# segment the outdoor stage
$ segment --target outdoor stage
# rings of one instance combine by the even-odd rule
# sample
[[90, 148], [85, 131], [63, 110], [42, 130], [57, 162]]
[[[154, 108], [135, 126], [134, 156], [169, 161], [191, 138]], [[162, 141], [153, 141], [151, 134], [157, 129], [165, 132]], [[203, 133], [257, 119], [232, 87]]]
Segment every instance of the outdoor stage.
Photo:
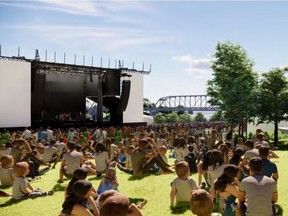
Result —
[[[143, 75], [148, 75], [151, 71], [139, 70], [126, 68], [120, 63], [113, 68], [109, 67], [102, 67], [58, 63], [42, 61], [39, 59], [27, 59], [23, 57], [6, 57], [0, 56], [0, 99], [1, 103], [0, 110], [0, 128], [13, 127], [19, 127], [45, 125], [64, 127], [72, 126], [107, 125], [140, 124], [144, 123], [143, 116]], [[86, 114], [87, 108], [86, 103], [87, 99], [94, 102], [95, 116], [89, 120], [86, 119]], [[107, 119], [103, 118], [104, 111], [110, 117]]]

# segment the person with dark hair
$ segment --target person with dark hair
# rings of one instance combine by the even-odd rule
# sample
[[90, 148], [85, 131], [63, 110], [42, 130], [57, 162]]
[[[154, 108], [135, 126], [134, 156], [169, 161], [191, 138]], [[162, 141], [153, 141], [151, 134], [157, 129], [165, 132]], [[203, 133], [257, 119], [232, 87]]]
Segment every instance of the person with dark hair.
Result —
[[[72, 179], [70, 181], [68, 185], [65, 190], [65, 198], [71, 194], [72, 192], [72, 188], [74, 183], [79, 180], [85, 180], [87, 178], [88, 174], [88, 170], [85, 168], [79, 167], [81, 168], [76, 169], [73, 173]], [[91, 196], [95, 199], [97, 199], [98, 195], [95, 189], [94, 188], [91, 192]]]
[[207, 172], [208, 177], [207, 179], [207, 183], [210, 185], [212, 185], [215, 180], [223, 174], [224, 168], [228, 165], [224, 164], [222, 155], [220, 151], [216, 149], [213, 149], [209, 158], [209, 164]]
[[76, 147], [74, 142], [70, 142], [67, 144], [68, 152], [64, 153], [61, 164], [58, 183], [63, 183], [63, 178], [64, 174], [67, 178], [72, 178], [73, 173], [76, 169], [80, 167], [84, 160], [82, 153], [76, 151], [75, 147]]
[[11, 151], [13, 146], [12, 141], [7, 141], [5, 145], [0, 145], [0, 158], [5, 155], [10, 155]]
[[107, 169], [109, 162], [109, 156], [108, 152], [105, 147], [105, 145], [101, 143], [97, 143], [95, 147], [95, 159], [96, 169], [97, 177], [100, 177]]
[[188, 149], [189, 153], [184, 157], [184, 160], [189, 164], [190, 172], [191, 173], [197, 173], [197, 164], [196, 159], [197, 161], [197, 156], [192, 152], [194, 152], [194, 148], [193, 145], [188, 145]]
[[277, 185], [274, 179], [268, 177], [263, 174], [263, 170], [262, 159], [259, 157], [255, 157], [250, 160], [249, 164], [250, 170], [250, 176], [242, 180], [239, 190], [240, 190], [239, 196], [238, 198], [239, 202], [237, 210], [239, 215], [243, 215], [250, 216], [254, 215], [269, 216], [273, 215], [272, 204], [273, 203], [277, 202], [278, 198]]
[[[91, 183], [89, 181], [85, 180], [79, 180], [75, 182], [74, 183], [72, 187], [72, 193], [67, 196], [62, 206], [62, 210], [59, 216], [71, 216], [69, 215], [78, 216], [99, 216], [99, 211], [96, 205], [92, 196], [91, 195], [92, 190], [93, 192], [93, 187]], [[86, 205], [87, 205], [88, 202], [91, 206], [92, 205], [93, 210], [93, 214]]]
[[180, 161], [184, 161], [184, 157], [188, 154], [186, 142], [184, 138], [175, 138], [174, 141], [174, 153], [176, 158], [175, 163], [176, 163]]
[[21, 161], [25, 161], [29, 164], [29, 168], [30, 174], [29, 172], [28, 177], [36, 178], [35, 177], [43, 174], [49, 170], [49, 166], [44, 168], [45, 169], [39, 170], [40, 165], [44, 165], [48, 166], [49, 164], [42, 160], [37, 157], [37, 151], [32, 151], [32, 147], [35, 148], [35, 146], [32, 146], [32, 142], [30, 145], [27, 140], [21, 139], [17, 139], [14, 144], [14, 146], [11, 151], [11, 155], [13, 156], [15, 164], [16, 163]]
[[244, 151], [245, 149], [244, 142], [242, 137], [238, 137], [237, 139], [236, 148], [234, 149], [240, 149]]
[[204, 155], [203, 160], [199, 162], [197, 166], [198, 176], [198, 184], [199, 186], [202, 182], [202, 175], [203, 175], [205, 180], [209, 187], [210, 185], [207, 180], [208, 177], [207, 172], [209, 164], [209, 159], [212, 151], [210, 150], [208, 150]]
[[[229, 152], [230, 149], [228, 145], [226, 145], [230, 142], [226, 142], [224, 143], [219, 145], [218, 150], [221, 152], [223, 160], [223, 163], [228, 163], [229, 155], [228, 156]], [[231, 147], [231, 142], [230, 145]]]
[[55, 168], [57, 164], [60, 159], [60, 155], [57, 148], [55, 147], [56, 141], [52, 139], [51, 139], [49, 144], [50, 145], [44, 148], [44, 152], [42, 158], [42, 160], [50, 164], [48, 165], [51, 165], [52, 162], [53, 164], [52, 168]]
[[254, 148], [254, 144], [252, 140], [246, 140], [244, 144], [246, 152], [244, 154], [244, 158], [240, 165], [242, 167], [247, 166], [252, 157], [259, 157], [259, 153], [258, 149]]
[[158, 155], [157, 150], [159, 153], [159, 150], [156, 145], [155, 141], [151, 140], [150, 141], [149, 143], [147, 139], [141, 139], [139, 142], [138, 148], [132, 152], [131, 157], [132, 169], [129, 169], [124, 167], [120, 164], [118, 162], [117, 166], [120, 170], [133, 175], [136, 176], [142, 176], [146, 173], [147, 173], [151, 172], [151, 168], [156, 164], [157, 166], [163, 170], [163, 173], [174, 173], [174, 171], [170, 169], [168, 164], [165, 163], [160, 155]]
[[278, 170], [276, 164], [272, 162], [268, 159], [269, 153], [269, 148], [263, 146], [259, 148], [259, 155], [262, 160], [263, 170], [263, 174], [268, 177], [272, 177], [277, 183], [278, 177], [279, 179]]
[[217, 198], [219, 199], [219, 203], [222, 216], [231, 216], [236, 215], [236, 207], [237, 205], [235, 201], [237, 197], [238, 198], [239, 194], [238, 185], [239, 187], [240, 183], [237, 178], [236, 178], [240, 170], [239, 170], [238, 166], [230, 164], [225, 168], [223, 174], [215, 180], [212, 189], [210, 193], [211, 193], [212, 199]]
[[240, 162], [241, 162], [241, 158], [244, 154], [244, 150], [243, 150], [240, 148], [236, 148], [236, 150], [234, 151], [232, 156], [229, 161], [229, 164], [233, 164], [237, 166], [239, 166]]

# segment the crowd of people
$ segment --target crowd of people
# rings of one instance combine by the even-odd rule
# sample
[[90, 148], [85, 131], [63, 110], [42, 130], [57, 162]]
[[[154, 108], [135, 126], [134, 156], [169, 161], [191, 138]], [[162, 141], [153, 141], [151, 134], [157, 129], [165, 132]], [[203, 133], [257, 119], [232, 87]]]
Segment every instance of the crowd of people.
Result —
[[[259, 215], [268, 216], [275, 215], [275, 204], [278, 198], [277, 188], [278, 172], [276, 164], [270, 161], [270, 157], [279, 157], [270, 149], [269, 141], [262, 129], [257, 129], [255, 135], [246, 140], [242, 137], [233, 138], [232, 133], [227, 133], [224, 138], [222, 134], [223, 130], [230, 131], [226, 124], [220, 122], [207, 125], [199, 124], [182, 124], [139, 126], [135, 127], [84, 128], [71, 128], [67, 130], [55, 129], [49, 127], [36, 129], [26, 128], [22, 131], [10, 132], [4, 129], [0, 134], [0, 181], [3, 186], [12, 186], [12, 195], [2, 190], [0, 196], [11, 196], [14, 200], [33, 198], [41, 196], [53, 196], [54, 190], [44, 191], [38, 188], [34, 189], [30, 180], [42, 175], [52, 169], [58, 168], [57, 164], [60, 163], [58, 184], [62, 184], [65, 177], [71, 180], [65, 190], [65, 196], [62, 206], [61, 216], [72, 215], [84, 215], [116, 216], [120, 215], [139, 216], [144, 214], [140, 211], [146, 204], [147, 200], [137, 204], [129, 202], [128, 196], [121, 193], [118, 188], [119, 184], [116, 171], [124, 172], [135, 177], [145, 177], [151, 174], [158, 175], [176, 173], [177, 177], [171, 180], [170, 203], [171, 208], [189, 202], [192, 213], [200, 216], [219, 215], [236, 216], [248, 215]], [[98, 188], [94, 188], [92, 183], [86, 179], [89, 174], [101, 178]], [[213, 213], [216, 204], [221, 212]], [[193, 173], [198, 175], [197, 179], [191, 178]]]

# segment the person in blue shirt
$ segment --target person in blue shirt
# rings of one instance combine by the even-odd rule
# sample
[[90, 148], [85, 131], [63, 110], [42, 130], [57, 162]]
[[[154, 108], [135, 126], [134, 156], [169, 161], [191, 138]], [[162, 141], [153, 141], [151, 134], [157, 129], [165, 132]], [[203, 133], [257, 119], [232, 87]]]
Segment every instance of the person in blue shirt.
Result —
[[269, 148], [265, 147], [266, 146], [261, 146], [259, 149], [259, 155], [262, 160], [263, 170], [263, 174], [268, 177], [272, 177], [277, 183], [278, 177], [279, 179], [278, 170], [276, 164], [272, 162], [268, 159], [269, 152]]

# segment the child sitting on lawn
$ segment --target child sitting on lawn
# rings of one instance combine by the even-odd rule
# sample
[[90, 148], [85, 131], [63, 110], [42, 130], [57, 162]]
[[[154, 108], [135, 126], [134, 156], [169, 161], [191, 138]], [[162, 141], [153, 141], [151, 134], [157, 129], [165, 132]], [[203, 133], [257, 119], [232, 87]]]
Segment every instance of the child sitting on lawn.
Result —
[[190, 178], [190, 171], [188, 163], [185, 161], [176, 162], [175, 169], [177, 176], [173, 181], [171, 184], [172, 188], [171, 189], [170, 195], [171, 207], [173, 207], [175, 198], [176, 196], [176, 199], [177, 203], [186, 202], [188, 203], [190, 201], [191, 193], [192, 191], [197, 189], [198, 188], [194, 179]]
[[[72, 188], [74, 183], [79, 180], [85, 180], [88, 174], [88, 172], [86, 168], [82, 168], [82, 167], [77, 169], [73, 172], [73, 176], [65, 190], [65, 200], [72, 192]], [[93, 188], [90, 194], [94, 199], [97, 199], [98, 195], [96, 191], [93, 186]]]
[[116, 162], [111, 162], [109, 166], [105, 176], [104, 176], [100, 182], [99, 186], [97, 190], [97, 192], [99, 195], [103, 193], [104, 191], [113, 189], [114, 190], [118, 191], [118, 189], [119, 183], [117, 179], [115, 165], [116, 167]]
[[221, 216], [221, 214], [217, 213], [212, 213], [214, 205], [210, 194], [205, 190], [201, 189], [200, 189], [193, 191], [192, 194], [190, 201], [190, 204], [191, 210], [194, 215], [201, 216]]
[[27, 162], [17, 162], [13, 167], [13, 173], [15, 176], [15, 181], [13, 182], [12, 197], [17, 200], [27, 198], [34, 198], [42, 196], [51, 195], [55, 194], [53, 190], [47, 191], [49, 192], [44, 192], [40, 189], [38, 189], [34, 190], [29, 182], [26, 178], [26, 176], [29, 172], [29, 166]]
[[109, 190], [107, 191], [106, 191], [101, 195], [99, 199], [99, 203], [100, 215], [103, 216], [121, 216], [143, 216], [143, 215], [140, 209], [148, 202], [145, 199], [141, 204], [137, 205], [133, 203], [131, 205], [128, 198], [128, 197], [117, 192], [118, 191]]
[[6, 186], [12, 186], [13, 184], [14, 177], [13, 176], [13, 170], [14, 160], [12, 156], [10, 155], [5, 155], [1, 157], [1, 163], [2, 167], [0, 167], [0, 177], [1, 185]]

